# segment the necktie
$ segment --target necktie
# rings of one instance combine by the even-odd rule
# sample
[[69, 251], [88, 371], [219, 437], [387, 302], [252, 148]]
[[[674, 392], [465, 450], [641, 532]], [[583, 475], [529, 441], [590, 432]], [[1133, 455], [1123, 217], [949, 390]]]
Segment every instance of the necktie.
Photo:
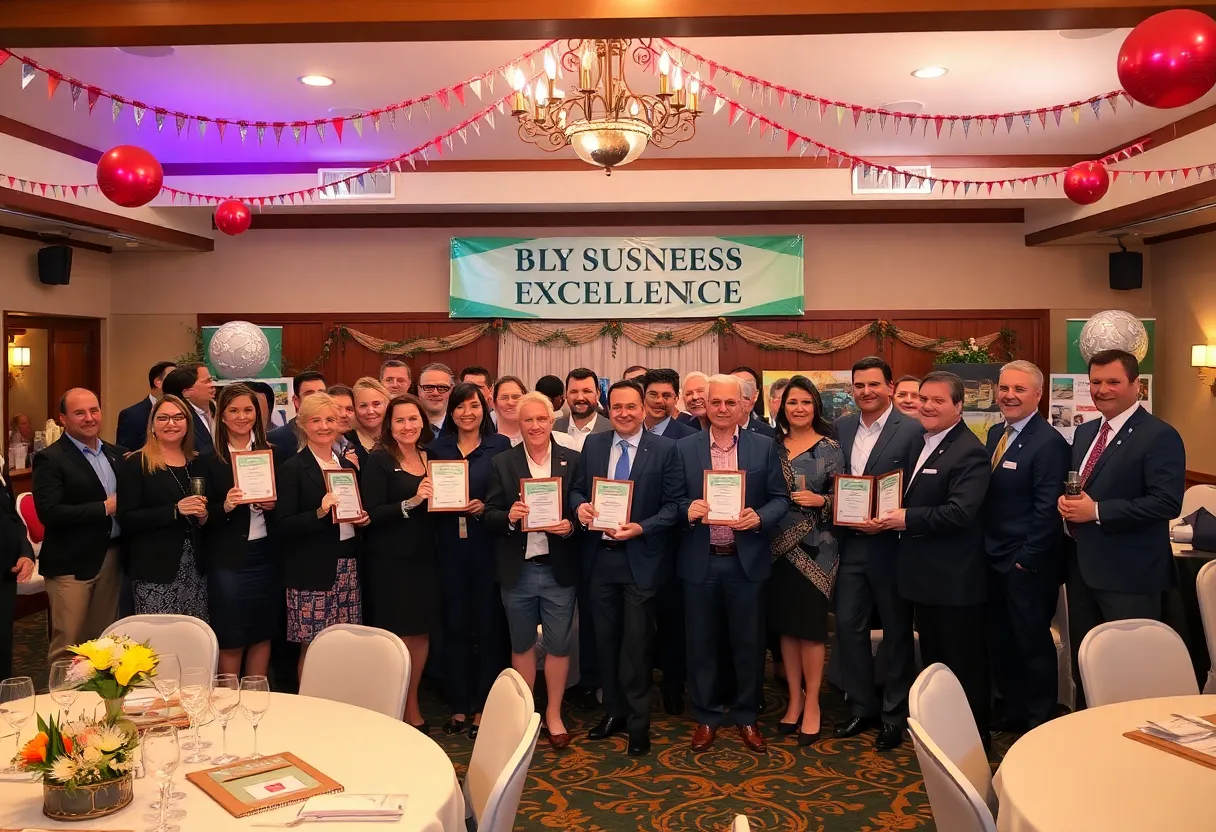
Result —
[[991, 462], [991, 466], [994, 471], [1006, 450], [1008, 441], [1012, 438], [1015, 432], [1015, 428], [1009, 424], [1006, 428], [999, 441], [992, 458]]
[[629, 454], [629, 445], [627, 441], [622, 440], [618, 443], [620, 450], [620, 454], [613, 474], [613, 478], [619, 480], [625, 480], [629, 478], [630, 467]]
[[1083, 486], [1087, 484], [1088, 480], [1092, 473], [1096, 463], [1107, 446], [1107, 441], [1111, 430], [1108, 422], [1104, 422], [1100, 430], [1099, 434], [1081, 474], [1081, 481]]

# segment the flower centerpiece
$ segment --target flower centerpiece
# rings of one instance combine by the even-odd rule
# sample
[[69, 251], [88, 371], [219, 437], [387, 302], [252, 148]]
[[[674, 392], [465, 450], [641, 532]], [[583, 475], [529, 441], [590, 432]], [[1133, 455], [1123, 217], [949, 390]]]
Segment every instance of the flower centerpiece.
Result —
[[939, 352], [934, 359], [934, 364], [988, 364], [993, 363], [997, 360], [990, 354], [987, 347], [979, 345], [973, 336], [965, 342], [960, 342], [958, 346], [952, 349]]
[[75, 681], [77, 690], [96, 692], [106, 704], [106, 718], [112, 725], [122, 718], [122, 701], [134, 687], [142, 683], [150, 684], [159, 660], [155, 651], [149, 646], [122, 635], [110, 635], [67, 648], [77, 657], [73, 660], [70, 678]]

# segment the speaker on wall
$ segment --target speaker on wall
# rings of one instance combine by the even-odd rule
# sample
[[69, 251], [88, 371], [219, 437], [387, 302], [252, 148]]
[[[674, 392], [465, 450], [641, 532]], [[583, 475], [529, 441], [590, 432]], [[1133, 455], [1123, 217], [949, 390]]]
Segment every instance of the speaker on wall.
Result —
[[1139, 252], [1123, 250], [1109, 254], [1109, 285], [1112, 290], [1129, 290], [1142, 288], [1143, 268], [1143, 255]]
[[40, 249], [38, 253], [38, 270], [40, 282], [47, 285], [69, 285], [73, 251], [70, 246], [62, 245], [57, 245]]

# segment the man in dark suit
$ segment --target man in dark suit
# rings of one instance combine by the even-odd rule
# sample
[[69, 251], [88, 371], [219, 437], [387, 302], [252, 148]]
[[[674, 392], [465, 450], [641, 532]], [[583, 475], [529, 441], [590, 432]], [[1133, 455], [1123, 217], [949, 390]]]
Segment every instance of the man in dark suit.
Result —
[[[267, 439], [274, 449], [276, 460], [281, 461], [292, 456], [298, 451], [300, 440], [296, 428], [296, 419], [292, 418], [285, 424], [267, 433]], [[313, 393], [324, 392], [327, 388], [326, 380], [321, 373], [314, 371], [303, 371], [293, 378], [293, 395], [292, 399], [293, 409], [298, 412], [302, 400]]]
[[937, 371], [926, 374], [920, 386], [921, 421], [925, 431], [923, 446], [913, 466], [906, 470], [903, 506], [878, 519], [883, 529], [901, 531], [896, 572], [901, 596], [913, 605], [924, 665], [940, 662], [948, 666], [962, 684], [985, 747], [989, 741], [990, 675], [987, 634], [987, 574], [983, 548], [984, 530], [981, 517], [990, 474], [990, 461], [982, 443], [962, 420], [964, 384], [954, 373]]
[[34, 457], [32, 483], [35, 511], [46, 530], [39, 557], [48, 595], [51, 623], [49, 662], [68, 657], [67, 647], [100, 636], [102, 631], [117, 618], [121, 583], [116, 512], [117, 472], [125, 450], [100, 440], [102, 415], [96, 394], [82, 388], [72, 388], [60, 400], [60, 419], [65, 431], [59, 440]]
[[[1076, 669], [1076, 652], [1088, 631], [1102, 622], [1133, 618], [1162, 619], [1162, 594], [1172, 585], [1173, 571], [1168, 521], [1180, 515], [1185, 476], [1185, 451], [1177, 430], [1138, 406], [1138, 362], [1132, 354], [1117, 349], [1096, 353], [1089, 361], [1090, 394], [1103, 419], [1090, 421], [1075, 429], [1071, 455], [1071, 470], [1079, 472], [1083, 492], [1078, 497], [1061, 496], [1057, 505], [1075, 544], [1075, 553], [1069, 559], [1066, 589], [1068, 599], [1069, 625]], [[1084, 698], [1078, 684], [1078, 701]]]
[[[767, 747], [756, 723], [760, 693], [762, 597], [772, 562], [769, 538], [789, 508], [789, 496], [774, 443], [767, 437], [739, 428], [740, 413], [746, 402], [741, 378], [717, 374], [708, 381], [708, 411], [711, 428], [677, 442], [686, 490], [679, 513], [691, 526], [682, 535], [677, 567], [685, 589], [691, 703], [698, 724], [691, 739], [694, 751], [705, 751], [713, 744], [718, 726], [728, 717], [737, 727], [747, 749], [764, 754]], [[704, 474], [711, 470], [744, 471], [744, 507], [735, 520], [708, 525], [709, 506], [704, 494]], [[728, 632], [736, 679], [735, 696], [727, 703], [714, 701], [719, 679], [718, 638], [724, 623]]]
[[162, 361], [153, 365], [148, 374], [148, 379], [151, 392], [147, 397], [121, 411], [118, 417], [116, 441], [118, 445], [130, 451], [136, 451], [142, 448], [146, 441], [147, 425], [152, 409], [161, 393], [164, 378], [177, 367], [174, 362]]
[[1004, 704], [1003, 730], [1023, 733], [1050, 719], [1058, 697], [1057, 658], [1051, 627], [1063, 575], [1062, 526], [1057, 520], [1057, 501], [1063, 492], [1070, 456], [1066, 440], [1037, 413], [1045, 382], [1041, 370], [1029, 361], [1012, 361], [1001, 369], [998, 387], [998, 403], [1005, 421], [990, 428], [986, 445], [992, 470], [984, 512], [984, 547], [987, 557], [992, 656], [996, 679]]
[[194, 422], [194, 444], [196, 451], [203, 455], [211, 455], [214, 451], [214, 441], [212, 435], [212, 427], [214, 416], [211, 409], [215, 398], [215, 385], [205, 364], [190, 363], [179, 366], [167, 375], [163, 384], [163, 395], [173, 395], [184, 400], [190, 407], [193, 412]]
[[648, 432], [676, 441], [698, 431], [690, 426], [681, 422], [676, 418], [680, 386], [680, 376], [674, 369], [650, 369], [638, 381], [644, 392], [645, 419], [644, 426]]
[[747, 368], [742, 368], [731, 373], [743, 383], [743, 394], [746, 400], [744, 407], [740, 414], [739, 425], [749, 431], [757, 433], [771, 439], [776, 439], [776, 431], [767, 421], [756, 415], [754, 408], [759, 396], [759, 382], [754, 376], [753, 372]]
[[[875, 521], [866, 527], [841, 529], [841, 558], [835, 590], [837, 654], [843, 685], [851, 703], [852, 719], [834, 733], [836, 737], [853, 737], [874, 726], [879, 728], [874, 747], [887, 751], [901, 744], [908, 711], [907, 695], [916, 672], [911, 607], [898, 593], [896, 564], [899, 541], [899, 533], [882, 531]], [[922, 446], [923, 430], [919, 422], [904, 415], [892, 406], [892, 370], [883, 358], [872, 356], [857, 361], [852, 368], [852, 395], [860, 411], [837, 418], [834, 428], [850, 475], [875, 476], [909, 468]], [[871, 617], [876, 608], [882, 623], [883, 641], [876, 658], [871, 648]], [[875, 682], [875, 665], [881, 666], [883, 685], [880, 698]]]
[[684, 405], [684, 412], [680, 413], [676, 420], [696, 431], [703, 430], [708, 424], [706, 409], [706, 403], [708, 376], [704, 373], [695, 370], [684, 377], [681, 393]]
[[12, 676], [13, 628], [17, 591], [17, 584], [28, 581], [34, 569], [34, 554], [23, 524], [16, 511], [14, 496], [8, 474], [7, 463], [0, 459], [0, 679]]
[[[590, 579], [591, 614], [594, 618], [606, 716], [588, 733], [593, 741], [627, 730], [631, 757], [649, 753], [651, 658], [657, 590], [672, 565], [669, 531], [675, 526], [684, 485], [675, 442], [643, 429], [644, 407], [641, 386], [629, 380], [614, 384], [608, 391], [609, 415], [614, 431], [590, 435], [584, 445], [580, 481], [572, 489], [571, 500], [579, 521], [588, 532], [582, 536], [583, 570]], [[597, 512], [593, 503], [596, 477], [633, 482], [627, 522], [614, 531], [602, 532], [594, 529]]]

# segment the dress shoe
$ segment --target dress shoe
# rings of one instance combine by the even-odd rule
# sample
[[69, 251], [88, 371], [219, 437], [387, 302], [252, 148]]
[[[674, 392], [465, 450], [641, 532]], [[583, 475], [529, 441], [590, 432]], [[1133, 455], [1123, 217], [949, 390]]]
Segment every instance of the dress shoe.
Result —
[[808, 747], [818, 742], [821, 737], [822, 732], [818, 731], [811, 733], [806, 733], [799, 730], [798, 732], [797, 743], [799, 747]]
[[746, 747], [753, 752], [759, 754], [763, 754], [767, 752], [767, 748], [766, 743], [756, 724], [738, 726], [739, 733]]
[[552, 733], [546, 725], [545, 730], [552, 748], [556, 750], [562, 750], [569, 746], [572, 740], [572, 735], [568, 732], [557, 734]]
[[651, 747], [651, 742], [649, 736], [648, 731], [643, 730], [635, 732], [631, 731], [629, 737], [628, 754], [632, 757], [636, 757], [643, 756], [650, 753]]
[[675, 716], [682, 715], [685, 710], [684, 697], [682, 691], [664, 691], [662, 695], [662, 699], [664, 710], [667, 715]]
[[695, 752], [703, 752], [709, 750], [713, 745], [716, 735], [716, 728], [707, 724], [699, 724], [692, 735], [692, 747]]
[[424, 719], [421, 723], [415, 724], [411, 723], [412, 727], [424, 734], [429, 733], [429, 725]]
[[465, 719], [450, 718], [444, 725], [442, 730], [444, 735], [451, 736], [457, 735], [465, 732], [467, 727]]
[[834, 732], [835, 738], [850, 738], [858, 735], [872, 728], [877, 727], [879, 723], [877, 719], [868, 717], [854, 717], [848, 723]]
[[875, 750], [882, 751], [892, 750], [898, 747], [903, 743], [904, 737], [904, 733], [903, 729], [894, 725], [885, 722], [881, 727], [875, 740], [874, 745]]
[[467, 735], [470, 740], [476, 740], [478, 735], [480, 726], [477, 724], [471, 724], [468, 729]]
[[616, 733], [621, 733], [626, 731], [626, 720], [621, 717], [606, 716], [588, 732], [588, 738], [592, 740], [602, 740], [607, 738]]

